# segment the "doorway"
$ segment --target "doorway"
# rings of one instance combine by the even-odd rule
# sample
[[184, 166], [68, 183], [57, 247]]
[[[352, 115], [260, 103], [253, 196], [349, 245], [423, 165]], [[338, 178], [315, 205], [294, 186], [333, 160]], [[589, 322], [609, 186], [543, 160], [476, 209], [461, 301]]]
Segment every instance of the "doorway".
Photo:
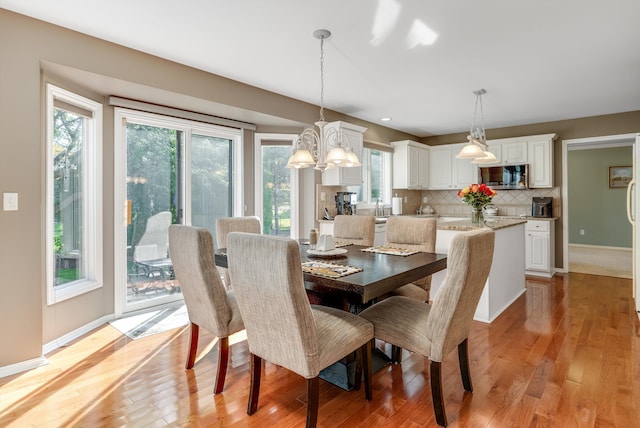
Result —
[[[562, 190], [563, 218], [563, 265], [567, 271], [625, 278], [633, 278], [633, 244], [627, 229], [632, 230], [626, 219], [625, 189], [607, 189], [607, 169], [610, 164], [632, 164], [631, 155], [636, 134], [625, 134], [563, 141], [563, 186]], [[594, 194], [599, 190], [603, 196], [589, 202], [587, 186]], [[581, 181], [580, 174], [587, 178]], [[581, 167], [576, 171], [576, 164]]]

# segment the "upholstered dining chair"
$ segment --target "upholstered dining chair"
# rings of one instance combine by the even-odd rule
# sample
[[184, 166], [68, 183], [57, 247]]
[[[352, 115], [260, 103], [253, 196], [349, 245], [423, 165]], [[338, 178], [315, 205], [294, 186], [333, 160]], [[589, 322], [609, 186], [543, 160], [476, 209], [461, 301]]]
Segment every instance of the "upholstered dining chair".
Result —
[[434, 409], [437, 423], [442, 426], [447, 426], [447, 421], [442, 391], [441, 364], [445, 356], [457, 346], [463, 386], [469, 393], [473, 390], [469, 367], [467, 341], [474, 314], [491, 267], [495, 237], [494, 230], [487, 228], [466, 232], [461, 232], [453, 238], [448, 255], [446, 277], [438, 296], [431, 305], [403, 296], [395, 296], [387, 298], [358, 314], [373, 323], [376, 338], [427, 357], [431, 360], [430, 367], [430, 375]]
[[375, 216], [347, 215], [338, 215], [334, 217], [333, 235], [335, 242], [344, 242], [356, 245], [370, 246], [374, 246], [375, 228]]
[[[259, 234], [261, 233], [261, 226], [260, 219], [256, 216], [246, 216], [242, 217], [224, 217], [216, 220], [216, 244], [217, 248], [227, 248], [227, 237], [230, 232], [243, 232]], [[220, 268], [226, 289], [231, 289], [231, 281], [229, 277], [229, 273], [227, 268]]]
[[184, 297], [190, 323], [190, 343], [185, 368], [190, 369], [194, 366], [197, 349], [200, 326], [218, 337], [218, 361], [217, 374], [214, 393], [217, 394], [223, 391], [229, 356], [229, 336], [244, 329], [244, 325], [233, 292], [225, 290], [219, 273], [215, 265], [213, 239], [210, 232], [204, 228], [174, 224], [169, 227], [169, 241], [170, 253], [175, 273]]
[[[386, 233], [385, 246], [414, 251], [429, 252], [435, 252], [437, 224], [435, 218], [423, 218], [403, 216], [388, 217], [386, 224]], [[430, 297], [431, 280], [431, 276], [428, 276], [398, 288], [391, 295], [399, 295], [409, 297], [427, 303]]]
[[366, 320], [348, 312], [329, 307], [310, 305], [305, 291], [299, 247], [296, 241], [287, 238], [234, 232], [228, 235], [227, 257], [237, 299], [245, 324], [251, 358], [250, 362], [251, 382], [247, 413], [252, 416], [257, 410], [263, 359], [292, 371], [307, 379], [308, 400], [307, 409], [307, 428], [317, 424], [319, 392], [319, 375], [320, 371], [355, 351], [360, 354], [356, 364], [355, 386], [358, 390], [364, 369], [365, 400], [371, 400], [370, 374], [371, 370], [371, 344], [373, 337], [373, 326]]

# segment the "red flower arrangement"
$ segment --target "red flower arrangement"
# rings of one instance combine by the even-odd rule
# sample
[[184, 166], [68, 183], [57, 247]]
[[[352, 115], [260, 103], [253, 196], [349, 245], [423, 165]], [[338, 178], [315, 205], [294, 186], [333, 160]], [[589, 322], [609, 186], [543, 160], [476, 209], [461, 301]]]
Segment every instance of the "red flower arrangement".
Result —
[[484, 184], [473, 184], [458, 191], [457, 196], [461, 198], [462, 201], [470, 205], [475, 209], [479, 209], [491, 202], [492, 198], [497, 194], [497, 192]]

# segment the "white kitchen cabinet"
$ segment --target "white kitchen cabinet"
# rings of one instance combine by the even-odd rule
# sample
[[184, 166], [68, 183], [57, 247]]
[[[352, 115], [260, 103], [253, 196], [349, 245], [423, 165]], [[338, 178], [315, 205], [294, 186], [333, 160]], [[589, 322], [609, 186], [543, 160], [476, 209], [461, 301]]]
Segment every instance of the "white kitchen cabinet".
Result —
[[[375, 225], [374, 246], [383, 245], [385, 241], [386, 237], [386, 223], [376, 223]], [[333, 235], [334, 224], [333, 221], [319, 221], [319, 235], [326, 234]]]
[[502, 164], [502, 144], [498, 143], [494, 143], [493, 141], [488, 141], [489, 146], [488, 151], [492, 153], [495, 157], [496, 161], [490, 164], [484, 164], [487, 166], [499, 165]]
[[[347, 137], [348, 141], [347, 145], [351, 147], [360, 160], [362, 159], [363, 139], [363, 134], [367, 128], [366, 128], [340, 121], [328, 123], [325, 127], [325, 138], [334, 132], [340, 132]], [[337, 185], [362, 185], [362, 167], [351, 167], [349, 168], [340, 167], [326, 170], [322, 174], [322, 185]], [[327, 153], [329, 149], [332, 147], [327, 147]]]
[[478, 165], [471, 162], [471, 159], [459, 159], [455, 157], [465, 144], [463, 144], [452, 146], [452, 187], [458, 189], [463, 188], [471, 184], [478, 182]]
[[393, 189], [425, 189], [428, 187], [429, 147], [413, 141], [405, 140], [390, 143], [394, 146], [393, 163]]
[[554, 227], [554, 221], [542, 220], [529, 220], [525, 226], [525, 262], [526, 274], [538, 276], [551, 277], [555, 274]]
[[528, 161], [528, 156], [527, 141], [514, 141], [512, 142], [503, 142], [501, 145], [501, 164], [507, 165], [514, 164], [526, 164]]
[[450, 189], [453, 187], [452, 180], [452, 168], [453, 164], [452, 160], [455, 155], [450, 147], [432, 147], [429, 154], [429, 189]]
[[465, 144], [457, 144], [444, 147], [432, 147], [430, 151], [429, 168], [429, 189], [459, 189], [477, 182], [478, 178], [477, 174], [477, 165], [471, 163], [471, 159], [458, 159], [456, 156]]
[[386, 223], [377, 223], [375, 225], [374, 246], [379, 246], [384, 244], [385, 243], [386, 235]]
[[553, 187], [553, 137], [548, 136], [539, 140], [533, 140], [528, 142], [529, 176], [529, 188], [549, 188]]
[[553, 142], [557, 134], [544, 134], [538, 135], [492, 140], [488, 141], [489, 149], [497, 158], [498, 162], [486, 166], [499, 165], [528, 164], [528, 186], [531, 188], [549, 188], [553, 187]]

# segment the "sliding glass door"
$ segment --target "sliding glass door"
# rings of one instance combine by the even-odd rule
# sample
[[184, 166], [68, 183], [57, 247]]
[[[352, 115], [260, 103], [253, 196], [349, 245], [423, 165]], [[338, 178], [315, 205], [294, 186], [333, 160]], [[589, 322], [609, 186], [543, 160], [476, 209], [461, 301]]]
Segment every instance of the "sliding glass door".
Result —
[[139, 112], [116, 109], [117, 123], [123, 124], [116, 142], [116, 315], [182, 299], [180, 285], [173, 272], [168, 245], [168, 229], [171, 224], [190, 224], [207, 228], [215, 236], [215, 223], [218, 218], [234, 215], [234, 199], [238, 193], [233, 178], [235, 152], [240, 142], [240, 131]]

